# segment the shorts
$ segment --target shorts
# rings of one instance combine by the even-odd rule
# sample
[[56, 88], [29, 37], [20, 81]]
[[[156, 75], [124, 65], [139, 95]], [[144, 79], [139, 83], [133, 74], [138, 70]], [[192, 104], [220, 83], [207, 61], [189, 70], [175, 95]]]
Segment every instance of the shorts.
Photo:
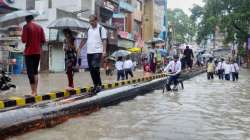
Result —
[[38, 74], [38, 68], [40, 60], [40, 55], [38, 54], [35, 54], [31, 55], [26, 55], [25, 57], [25, 61], [27, 70], [27, 74], [29, 78], [31, 84], [35, 83], [34, 82], [34, 76]]

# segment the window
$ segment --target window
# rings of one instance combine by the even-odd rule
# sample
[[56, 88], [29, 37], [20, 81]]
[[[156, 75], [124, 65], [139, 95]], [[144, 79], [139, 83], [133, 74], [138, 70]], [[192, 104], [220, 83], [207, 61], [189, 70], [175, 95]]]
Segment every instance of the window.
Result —
[[141, 30], [141, 23], [135, 20], [134, 21], [134, 26], [133, 31], [136, 32], [140, 32]]

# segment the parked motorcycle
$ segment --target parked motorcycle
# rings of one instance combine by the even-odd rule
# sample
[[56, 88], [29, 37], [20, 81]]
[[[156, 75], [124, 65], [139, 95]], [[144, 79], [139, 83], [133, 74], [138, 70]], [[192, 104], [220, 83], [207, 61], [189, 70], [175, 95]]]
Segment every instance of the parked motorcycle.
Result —
[[0, 90], [3, 91], [9, 90], [11, 88], [16, 88], [16, 86], [15, 85], [10, 83], [11, 81], [11, 77], [10, 79], [9, 75], [7, 75], [5, 71], [2, 70], [0, 74]]

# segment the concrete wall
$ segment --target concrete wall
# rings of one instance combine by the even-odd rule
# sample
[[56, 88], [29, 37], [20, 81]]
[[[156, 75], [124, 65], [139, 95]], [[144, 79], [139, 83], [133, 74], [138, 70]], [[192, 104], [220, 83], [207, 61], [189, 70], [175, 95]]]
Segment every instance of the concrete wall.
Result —
[[81, 0], [81, 9], [89, 9], [89, 11], [82, 14], [82, 15], [86, 16], [90, 14], [94, 14], [95, 12], [95, 0]]

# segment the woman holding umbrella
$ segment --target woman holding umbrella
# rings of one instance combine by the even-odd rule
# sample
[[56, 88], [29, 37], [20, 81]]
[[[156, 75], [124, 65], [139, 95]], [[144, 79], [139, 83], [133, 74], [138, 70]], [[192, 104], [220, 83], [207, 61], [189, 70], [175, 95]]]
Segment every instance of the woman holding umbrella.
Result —
[[65, 38], [65, 43], [64, 47], [65, 55], [65, 67], [68, 80], [68, 89], [70, 90], [74, 88], [74, 82], [73, 78], [74, 72], [76, 68], [77, 62], [77, 53], [75, 43], [75, 37], [74, 39], [73, 34], [71, 30], [69, 29], [64, 29], [63, 31]]

